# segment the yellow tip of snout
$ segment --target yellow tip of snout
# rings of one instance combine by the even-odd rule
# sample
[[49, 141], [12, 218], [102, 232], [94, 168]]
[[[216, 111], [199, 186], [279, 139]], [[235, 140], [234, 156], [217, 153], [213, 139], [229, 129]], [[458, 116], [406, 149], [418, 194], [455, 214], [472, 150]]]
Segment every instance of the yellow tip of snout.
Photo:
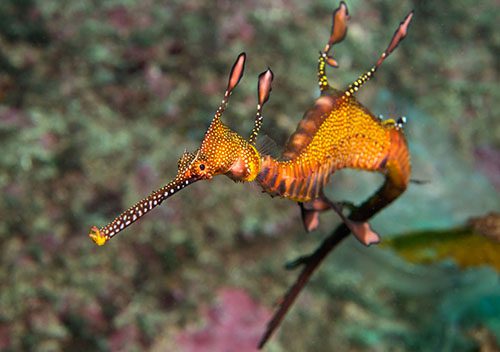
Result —
[[95, 226], [93, 226], [90, 231], [89, 236], [98, 246], [102, 246], [103, 245], [107, 242], [108, 238], [101, 233], [99, 229]]

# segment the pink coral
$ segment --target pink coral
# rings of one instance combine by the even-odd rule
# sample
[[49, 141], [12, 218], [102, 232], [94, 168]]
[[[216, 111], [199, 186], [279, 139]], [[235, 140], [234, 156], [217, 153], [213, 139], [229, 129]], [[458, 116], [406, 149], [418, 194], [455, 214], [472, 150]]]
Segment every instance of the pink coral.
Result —
[[210, 308], [205, 310], [204, 315], [207, 322], [204, 327], [198, 330], [189, 329], [179, 334], [176, 339], [179, 348], [186, 352], [217, 351], [237, 351], [242, 352], [251, 351], [255, 351], [260, 337], [270, 316], [271, 312], [251, 298], [244, 290], [235, 288], [226, 288], [218, 291], [218, 303]]

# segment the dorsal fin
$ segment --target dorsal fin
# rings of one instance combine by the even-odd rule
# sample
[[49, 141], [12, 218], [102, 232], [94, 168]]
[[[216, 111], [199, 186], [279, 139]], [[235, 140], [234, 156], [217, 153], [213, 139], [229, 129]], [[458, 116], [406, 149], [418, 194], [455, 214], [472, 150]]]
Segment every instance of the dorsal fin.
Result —
[[256, 143], [256, 148], [258, 151], [260, 155], [265, 156], [263, 155], [268, 155], [274, 158], [278, 158], [280, 153], [280, 148], [276, 142], [270, 137], [264, 134], [258, 137]]

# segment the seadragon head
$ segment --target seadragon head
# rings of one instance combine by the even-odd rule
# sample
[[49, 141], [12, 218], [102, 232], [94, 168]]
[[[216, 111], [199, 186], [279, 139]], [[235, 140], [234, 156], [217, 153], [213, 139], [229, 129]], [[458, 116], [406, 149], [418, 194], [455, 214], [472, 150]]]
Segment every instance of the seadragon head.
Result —
[[273, 76], [272, 71], [269, 69], [260, 74], [258, 86], [258, 103], [254, 127], [249, 138], [245, 138], [236, 133], [223, 123], [221, 119], [233, 90], [237, 86], [243, 75], [246, 56], [243, 52], [238, 57], [232, 68], [229, 76], [228, 85], [221, 104], [220, 104], [199, 148], [194, 152], [184, 152], [178, 162], [177, 176], [169, 183], [151, 194], [131, 207], [101, 229], [93, 225], [88, 236], [98, 245], [104, 245], [107, 241], [143, 216], [171, 196], [192, 183], [202, 180], [208, 180], [217, 175], [225, 175], [238, 182], [249, 182], [254, 180], [260, 169], [260, 155], [255, 146], [256, 139], [262, 123], [262, 108], [269, 98]]

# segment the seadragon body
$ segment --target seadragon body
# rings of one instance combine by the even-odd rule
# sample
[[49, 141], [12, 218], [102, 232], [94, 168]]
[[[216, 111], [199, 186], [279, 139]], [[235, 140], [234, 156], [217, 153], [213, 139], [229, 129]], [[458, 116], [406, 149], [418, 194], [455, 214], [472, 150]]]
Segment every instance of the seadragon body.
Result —
[[[408, 14], [395, 32], [389, 45], [372, 68], [361, 76], [344, 90], [337, 90], [329, 85], [325, 70], [327, 66], [339, 66], [331, 54], [333, 46], [343, 40], [347, 31], [348, 12], [343, 1], [334, 12], [331, 35], [327, 44], [320, 53], [318, 63], [318, 79], [321, 95], [304, 115], [296, 130], [289, 139], [280, 158], [260, 153], [256, 141], [262, 122], [262, 108], [269, 98], [273, 76], [270, 68], [259, 76], [257, 110], [254, 127], [248, 139], [231, 130], [221, 119], [231, 94], [243, 75], [246, 55], [240, 54], [232, 68], [224, 97], [210, 125], [198, 150], [184, 153], [179, 160], [177, 176], [172, 181], [129, 208], [103, 228], [92, 227], [89, 235], [98, 245], [102, 245], [171, 196], [194, 182], [210, 179], [217, 175], [225, 175], [237, 182], [257, 182], [269, 195], [284, 197], [299, 203], [305, 228], [310, 232], [318, 226], [320, 212], [332, 209], [344, 220], [346, 233], [351, 232], [365, 245], [379, 242], [379, 237], [370, 227], [367, 222], [369, 218], [392, 202], [406, 190], [410, 179], [410, 158], [403, 130], [404, 118], [384, 120], [376, 117], [356, 99], [355, 94], [375, 73], [384, 60], [406, 35], [413, 13]], [[346, 168], [350, 168], [383, 173], [386, 181], [368, 200], [345, 216], [341, 205], [330, 200], [324, 195], [323, 190], [333, 172]]]

